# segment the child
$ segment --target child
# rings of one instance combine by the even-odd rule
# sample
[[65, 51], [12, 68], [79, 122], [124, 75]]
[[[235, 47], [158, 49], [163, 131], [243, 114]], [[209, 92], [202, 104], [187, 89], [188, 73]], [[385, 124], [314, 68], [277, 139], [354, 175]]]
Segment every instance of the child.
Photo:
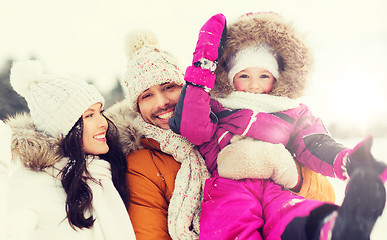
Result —
[[[202, 206], [200, 239], [356, 239], [368, 239], [376, 220], [383, 212], [385, 201], [385, 190], [381, 177], [385, 182], [387, 172], [385, 166], [374, 159], [370, 153], [371, 139], [366, 139], [353, 149], [348, 149], [337, 143], [329, 136], [321, 121], [312, 115], [308, 107], [293, 100], [302, 94], [310, 61], [308, 50], [290, 25], [284, 22], [281, 17], [273, 13], [262, 13], [243, 16], [228, 28], [227, 41], [223, 49], [225, 33], [225, 17], [220, 14], [214, 16], [202, 27], [194, 54], [193, 66], [187, 68], [185, 79], [187, 84], [183, 88], [178, 105], [175, 109], [175, 117], [170, 120], [171, 129], [183, 135], [198, 147], [206, 162], [208, 169], [214, 176], [206, 181]], [[220, 157], [227, 162], [234, 161], [235, 165], [226, 171], [230, 172], [238, 166], [240, 159], [256, 161], [260, 161], [261, 172], [265, 173], [266, 167], [273, 167], [269, 171], [276, 173], [282, 165], [277, 165], [276, 153], [265, 157], [262, 163], [259, 153], [266, 148], [252, 149], [245, 146], [258, 146], [264, 142], [283, 145], [298, 161], [310, 168], [325, 175], [345, 179], [351, 177], [344, 202], [341, 207], [318, 201], [307, 200], [283, 189], [268, 178], [280, 183], [287, 174], [248, 178], [242, 179], [246, 174], [227, 179], [220, 177]], [[283, 163], [291, 163], [285, 156]], [[216, 99], [210, 99], [210, 91]], [[213, 72], [216, 68], [216, 81]]]

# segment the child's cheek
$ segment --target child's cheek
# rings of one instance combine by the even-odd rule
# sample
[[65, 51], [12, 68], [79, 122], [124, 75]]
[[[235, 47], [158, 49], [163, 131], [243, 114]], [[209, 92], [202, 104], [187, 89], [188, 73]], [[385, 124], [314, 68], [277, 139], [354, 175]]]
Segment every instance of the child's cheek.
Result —
[[263, 88], [264, 92], [264, 93], [268, 93], [271, 92], [274, 82], [269, 82], [264, 85], [264, 90]]
[[239, 81], [235, 81], [234, 84], [236, 90], [239, 91], [244, 91], [245, 89], [244, 85], [246, 84], [243, 84], [243, 83]]

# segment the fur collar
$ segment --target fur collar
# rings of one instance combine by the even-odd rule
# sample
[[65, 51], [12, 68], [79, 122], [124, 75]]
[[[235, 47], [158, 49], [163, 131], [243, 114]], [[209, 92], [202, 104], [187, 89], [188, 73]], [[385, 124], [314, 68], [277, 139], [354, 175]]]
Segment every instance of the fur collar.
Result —
[[234, 109], [250, 109], [257, 112], [261, 112], [270, 113], [283, 111], [291, 109], [299, 106], [300, 102], [296, 100], [285, 97], [281, 97], [265, 94], [257, 94], [245, 92], [235, 91], [237, 92], [233, 92], [225, 98], [214, 98], [221, 103], [223, 107]]
[[143, 148], [140, 141], [143, 135], [143, 134], [136, 125], [134, 121], [138, 114], [130, 109], [129, 100], [125, 99], [119, 102], [108, 108], [105, 112], [105, 116], [113, 122], [117, 128], [119, 136], [120, 143], [122, 147], [123, 152], [127, 155], [131, 152], [138, 149]]
[[37, 130], [29, 114], [26, 113], [10, 117], [6, 121], [6, 122], [12, 130], [12, 140], [11, 147], [13, 159], [18, 158], [24, 166], [33, 170], [37, 170], [38, 171], [53, 165], [63, 158], [59, 145], [60, 139], [55, 138], [41, 131]]

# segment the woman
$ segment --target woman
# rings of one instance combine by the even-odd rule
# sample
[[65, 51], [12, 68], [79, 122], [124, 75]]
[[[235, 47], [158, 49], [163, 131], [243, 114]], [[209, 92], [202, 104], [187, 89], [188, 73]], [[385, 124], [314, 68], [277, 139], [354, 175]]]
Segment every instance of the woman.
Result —
[[134, 232], [125, 205], [129, 197], [124, 175], [127, 170], [125, 157], [118, 143], [115, 126], [103, 114], [104, 99], [96, 88], [84, 82], [43, 74], [40, 63], [36, 61], [28, 61], [14, 64], [11, 70], [10, 83], [16, 91], [26, 99], [30, 110], [30, 114], [19, 115], [6, 121], [12, 130], [12, 166], [9, 167], [7, 217], [7, 239], [135, 239]]

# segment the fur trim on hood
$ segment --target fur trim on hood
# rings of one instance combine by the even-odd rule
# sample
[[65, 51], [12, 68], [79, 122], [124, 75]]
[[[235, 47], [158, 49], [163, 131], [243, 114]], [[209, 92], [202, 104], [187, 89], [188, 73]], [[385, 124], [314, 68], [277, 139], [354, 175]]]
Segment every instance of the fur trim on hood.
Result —
[[[9, 117], [5, 122], [12, 130], [12, 140], [11, 147], [13, 159], [18, 158], [23, 165], [31, 170], [40, 171], [58, 162], [63, 158], [63, 154], [61, 150], [60, 143], [61, 139], [56, 138], [36, 129], [36, 128], [29, 113], [24, 113], [19, 115]], [[140, 132], [133, 127], [133, 120], [137, 114], [129, 110], [128, 101], [126, 100], [114, 105], [107, 110], [105, 114], [116, 126], [120, 137], [119, 137], [122, 148], [126, 155], [132, 151], [141, 148], [140, 140], [142, 135]]]
[[26, 113], [10, 117], [5, 121], [12, 130], [12, 140], [11, 147], [13, 159], [18, 158], [24, 166], [32, 170], [39, 171], [54, 164], [62, 159], [63, 157], [60, 146], [60, 140], [49, 135], [41, 131], [37, 130], [30, 115]]
[[294, 27], [280, 16], [271, 12], [261, 13], [248, 14], [241, 17], [227, 27], [227, 37], [224, 49], [224, 53], [215, 72], [216, 76], [215, 86], [211, 93], [214, 97], [225, 97], [235, 90], [228, 77], [226, 63], [234, 58], [237, 52], [250, 46], [262, 44], [272, 49], [277, 55], [277, 59], [280, 73], [279, 77], [274, 85], [270, 95], [286, 97], [294, 99], [302, 96], [304, 90], [307, 82], [307, 75], [311, 67], [311, 58], [309, 50], [305, 44], [301, 35], [295, 31]]
[[130, 102], [126, 99], [119, 102], [108, 108], [105, 112], [105, 116], [113, 122], [117, 128], [119, 136], [119, 140], [123, 151], [126, 156], [131, 152], [138, 149], [142, 148], [140, 141], [143, 135], [138, 129], [135, 125], [134, 120], [138, 113], [130, 110]]

